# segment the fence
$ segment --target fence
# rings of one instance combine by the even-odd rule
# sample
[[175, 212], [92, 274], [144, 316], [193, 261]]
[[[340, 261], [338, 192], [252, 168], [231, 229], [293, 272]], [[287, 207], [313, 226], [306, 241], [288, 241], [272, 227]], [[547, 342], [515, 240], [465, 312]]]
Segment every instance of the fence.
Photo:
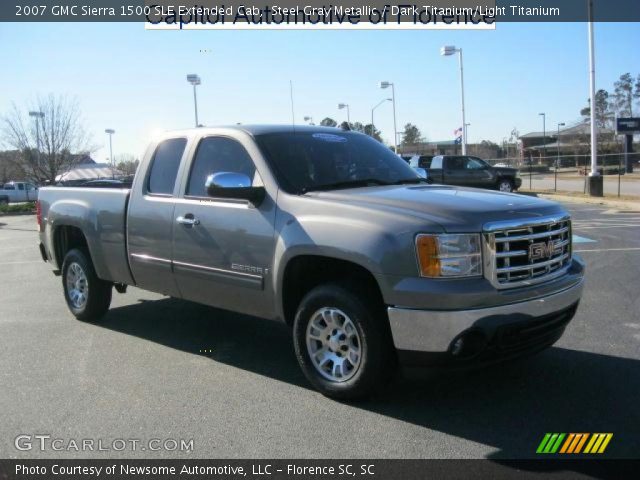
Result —
[[[587, 177], [591, 171], [591, 158], [589, 154], [581, 155], [551, 155], [544, 157], [536, 157], [532, 159], [512, 158], [488, 159], [487, 162], [495, 166], [505, 166], [518, 168], [523, 181], [522, 189], [536, 190], [586, 192]], [[626, 159], [624, 153], [598, 154], [598, 169], [604, 180], [604, 187], [605, 195], [627, 195], [640, 196], [640, 153], [629, 153], [629, 162], [633, 165], [634, 173], [629, 175], [626, 171]]]

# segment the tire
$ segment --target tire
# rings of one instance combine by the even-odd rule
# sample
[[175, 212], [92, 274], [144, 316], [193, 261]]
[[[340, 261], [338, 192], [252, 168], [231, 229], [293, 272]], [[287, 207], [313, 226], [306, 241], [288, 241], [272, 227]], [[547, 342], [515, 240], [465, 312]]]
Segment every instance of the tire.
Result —
[[513, 181], [507, 178], [503, 178], [498, 180], [497, 189], [498, 190], [502, 192], [506, 192], [510, 193], [514, 191], [514, 185]]
[[64, 294], [69, 310], [80, 321], [95, 321], [99, 319], [108, 311], [112, 296], [112, 284], [98, 278], [88, 252], [84, 249], [72, 249], [65, 256], [62, 269], [62, 279]]
[[[392, 344], [389, 325], [385, 315], [383, 305], [371, 305], [364, 299], [371, 299], [373, 295], [364, 293], [356, 294], [358, 290], [335, 284], [326, 284], [314, 288], [301, 301], [295, 317], [293, 335], [296, 357], [305, 375], [315, 388], [324, 395], [338, 400], [353, 400], [362, 399], [371, 395], [377, 390], [385, 386], [396, 369], [396, 356]], [[318, 362], [313, 360], [314, 352]]]

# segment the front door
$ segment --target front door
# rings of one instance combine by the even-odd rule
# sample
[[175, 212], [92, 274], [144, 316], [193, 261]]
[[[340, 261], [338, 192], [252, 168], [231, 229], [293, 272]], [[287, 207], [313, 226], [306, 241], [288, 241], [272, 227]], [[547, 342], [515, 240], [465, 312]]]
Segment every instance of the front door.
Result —
[[252, 179], [254, 186], [262, 185], [262, 181], [253, 161], [244, 147], [236, 139], [220, 136], [210, 136], [202, 139], [197, 148], [184, 189], [184, 193], [176, 203], [174, 215], [174, 250], [173, 263], [174, 273], [182, 298], [222, 308], [228, 308], [258, 316], [266, 314], [272, 310], [272, 297], [266, 293], [271, 287], [269, 282], [274, 250], [274, 233], [275, 203], [267, 191], [264, 201], [257, 208], [247, 200], [212, 198], [207, 195], [205, 183], [208, 176], [220, 172], [242, 173]]

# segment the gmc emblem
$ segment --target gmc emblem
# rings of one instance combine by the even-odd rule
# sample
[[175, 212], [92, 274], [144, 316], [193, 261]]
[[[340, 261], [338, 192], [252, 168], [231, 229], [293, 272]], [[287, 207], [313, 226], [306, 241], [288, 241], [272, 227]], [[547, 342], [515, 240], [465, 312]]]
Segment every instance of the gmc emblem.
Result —
[[554, 240], [550, 240], [546, 243], [542, 242], [537, 243], [533, 243], [529, 245], [529, 252], [528, 254], [530, 262], [546, 258], [550, 258], [557, 254], [562, 253], [562, 248], [558, 242], [557, 244]]

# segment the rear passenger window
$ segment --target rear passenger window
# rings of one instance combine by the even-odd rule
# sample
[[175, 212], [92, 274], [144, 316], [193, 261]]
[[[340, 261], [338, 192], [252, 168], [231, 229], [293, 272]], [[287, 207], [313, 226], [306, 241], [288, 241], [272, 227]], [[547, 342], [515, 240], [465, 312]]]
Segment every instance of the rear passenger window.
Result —
[[148, 179], [147, 188], [147, 193], [158, 194], [171, 195], [173, 192], [181, 159], [186, 145], [186, 139], [182, 138], [176, 138], [163, 141], [157, 147], [151, 162], [151, 168]]
[[243, 146], [235, 140], [224, 137], [207, 137], [200, 142], [193, 163], [186, 191], [186, 196], [207, 197], [205, 185], [208, 176], [217, 173], [224, 172], [241, 173], [247, 175], [251, 181], [255, 183], [255, 166], [250, 156]]

